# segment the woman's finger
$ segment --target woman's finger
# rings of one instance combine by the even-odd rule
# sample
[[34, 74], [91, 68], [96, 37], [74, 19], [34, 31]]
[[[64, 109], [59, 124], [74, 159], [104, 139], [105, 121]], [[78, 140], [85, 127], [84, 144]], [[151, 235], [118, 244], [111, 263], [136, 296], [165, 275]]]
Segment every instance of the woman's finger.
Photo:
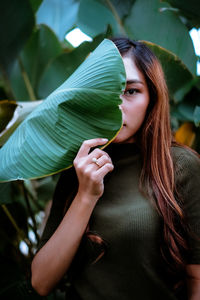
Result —
[[97, 160], [95, 156], [92, 160], [98, 167], [101, 167], [107, 163], [112, 163], [110, 157], [108, 155], [102, 154], [104, 155], [100, 156]]
[[104, 145], [107, 141], [108, 143], [108, 139], [98, 138], [96, 139], [92, 139], [84, 141], [81, 146], [78, 152], [76, 157], [78, 158], [88, 155], [89, 152], [91, 148], [95, 147], [99, 145]]
[[106, 164], [99, 168], [96, 172], [96, 176], [101, 176], [99, 177], [104, 178], [105, 175], [110, 172], [113, 171], [114, 167], [112, 163], [106, 163]]

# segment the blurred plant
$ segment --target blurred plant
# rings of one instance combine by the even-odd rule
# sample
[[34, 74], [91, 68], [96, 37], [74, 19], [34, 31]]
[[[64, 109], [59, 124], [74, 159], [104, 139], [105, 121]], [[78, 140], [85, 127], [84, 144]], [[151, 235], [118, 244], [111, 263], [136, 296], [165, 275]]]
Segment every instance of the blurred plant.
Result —
[[[0, 77], [0, 147], [4, 144], [15, 129], [33, 109], [55, 89], [64, 82], [105, 37], [116, 36], [129, 36], [130, 38], [144, 40], [160, 59], [164, 69], [170, 93], [171, 117], [171, 123], [176, 138], [179, 142], [188, 144], [200, 153], [200, 78], [196, 74], [196, 65], [198, 58], [195, 54], [189, 32], [193, 27], [200, 28], [200, 2], [195, 0], [188, 1], [168, 0], [161, 2], [157, 0], [126, 0], [122, 1], [116, 0], [21, 0], [19, 5], [18, 0], [0, 1], [1, 20]], [[0, 253], [1, 271], [0, 298], [35, 299], [39, 297], [36, 293], [30, 293], [29, 279], [30, 271], [30, 262], [35, 251], [40, 233], [39, 229], [44, 218], [41, 216], [52, 197], [58, 175], [30, 181], [17, 181], [0, 184], [0, 220], [1, 224], [0, 231], [1, 240]], [[65, 34], [77, 27], [93, 38], [93, 42], [84, 42], [77, 49], [64, 39]], [[19, 248], [23, 241], [28, 253], [24, 254]], [[56, 299], [59, 295], [53, 295]]]

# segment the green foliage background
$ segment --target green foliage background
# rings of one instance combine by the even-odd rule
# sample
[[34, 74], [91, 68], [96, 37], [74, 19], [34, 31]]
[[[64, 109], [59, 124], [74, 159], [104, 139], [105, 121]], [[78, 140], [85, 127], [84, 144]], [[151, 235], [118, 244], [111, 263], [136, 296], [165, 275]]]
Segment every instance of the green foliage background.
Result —
[[[200, 2], [196, 0], [167, 0], [166, 2], [157, 0], [67, 0], [20, 0], [20, 6], [18, 0], [2, 0], [0, 4], [1, 18], [1, 25], [0, 38], [1, 42], [0, 53], [0, 146], [4, 144], [11, 133], [18, 125], [33, 109], [43, 99], [64, 82], [105, 37], [118, 36], [127, 36], [133, 39], [145, 40], [159, 58], [164, 69], [170, 93], [171, 121], [172, 127], [178, 140], [191, 146], [200, 153], [200, 78], [196, 74], [196, 63], [199, 58], [195, 54], [189, 31], [193, 27], [200, 28]], [[43, 218], [42, 214], [51, 199], [59, 175], [36, 180], [11, 182], [0, 184], [0, 235], [1, 239], [0, 248], [0, 298], [31, 299], [41, 298], [30, 290], [29, 284], [30, 270], [30, 263], [35, 251], [41, 230]], [[77, 49], [64, 39], [66, 33], [76, 27], [78, 27], [84, 32], [93, 38], [93, 42], [84, 42]], [[28, 254], [24, 255], [18, 248], [21, 241], [25, 242], [28, 248]], [[51, 299], [60, 299], [62, 295], [55, 293], [47, 297]], [[35, 240], [31, 239], [30, 232], [34, 232]], [[6, 127], [9, 123], [10, 129]]]

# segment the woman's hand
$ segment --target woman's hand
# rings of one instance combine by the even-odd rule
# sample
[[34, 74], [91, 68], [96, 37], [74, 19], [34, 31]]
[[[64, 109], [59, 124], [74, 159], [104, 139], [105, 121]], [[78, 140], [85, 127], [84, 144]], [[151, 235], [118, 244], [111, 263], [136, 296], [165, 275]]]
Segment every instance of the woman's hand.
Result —
[[200, 298], [200, 265], [195, 264], [191, 264], [186, 266], [187, 278], [188, 296], [188, 300], [199, 300]]
[[78, 194], [83, 199], [92, 199], [97, 201], [102, 195], [104, 190], [104, 185], [103, 180], [106, 174], [112, 171], [114, 167], [110, 158], [108, 154], [96, 147], [91, 153], [89, 153], [91, 149], [100, 145], [103, 145], [109, 140], [105, 139], [98, 138], [84, 141], [80, 148], [74, 161], [74, 165], [77, 175], [79, 183]]

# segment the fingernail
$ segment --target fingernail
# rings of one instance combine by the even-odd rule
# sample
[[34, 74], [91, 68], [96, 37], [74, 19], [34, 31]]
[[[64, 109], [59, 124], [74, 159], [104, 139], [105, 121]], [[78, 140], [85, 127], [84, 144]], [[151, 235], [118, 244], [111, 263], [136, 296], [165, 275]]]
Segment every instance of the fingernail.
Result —
[[103, 138], [102, 140], [103, 142], [107, 142], [109, 140], [107, 138]]

